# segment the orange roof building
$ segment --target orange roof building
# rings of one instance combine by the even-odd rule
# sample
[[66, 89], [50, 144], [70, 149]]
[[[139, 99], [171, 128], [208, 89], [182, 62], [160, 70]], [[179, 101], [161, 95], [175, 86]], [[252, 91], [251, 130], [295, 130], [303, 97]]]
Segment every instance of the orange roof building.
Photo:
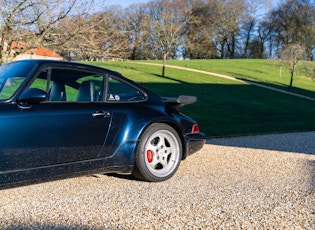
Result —
[[31, 49], [25, 52], [18, 55], [13, 59], [16, 60], [33, 59], [46, 59], [61, 60], [64, 58], [55, 52], [47, 48], [37, 48], [35, 49]]

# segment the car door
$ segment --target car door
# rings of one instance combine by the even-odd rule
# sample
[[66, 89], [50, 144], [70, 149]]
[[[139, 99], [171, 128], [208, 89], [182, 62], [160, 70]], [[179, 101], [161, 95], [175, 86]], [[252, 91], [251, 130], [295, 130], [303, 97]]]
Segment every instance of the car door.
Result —
[[[69, 165], [66, 170], [77, 171], [83, 170], [78, 164], [84, 162], [91, 162], [100, 156], [103, 149], [103, 145], [107, 135], [111, 118], [111, 114], [106, 105], [99, 97], [103, 89], [103, 76], [98, 73], [68, 69], [51, 69], [42, 71], [29, 87], [47, 90], [49, 95], [48, 101], [19, 109], [15, 104], [16, 109], [7, 109], [7, 116], [2, 116], [2, 123], [4, 128], [0, 131], [2, 139], [0, 171], [19, 170], [39, 168], [60, 165]], [[88, 170], [88, 166], [84, 166], [84, 170]], [[62, 86], [54, 86], [54, 84], [59, 84]], [[6, 130], [10, 130], [7, 136]]]

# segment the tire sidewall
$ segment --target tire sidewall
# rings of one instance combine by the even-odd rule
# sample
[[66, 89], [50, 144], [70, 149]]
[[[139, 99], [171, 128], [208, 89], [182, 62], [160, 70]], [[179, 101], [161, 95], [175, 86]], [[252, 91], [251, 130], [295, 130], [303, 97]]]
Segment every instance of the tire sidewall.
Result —
[[[178, 134], [175, 130], [175, 129], [170, 126], [166, 124], [156, 123], [154, 123], [146, 129], [144, 133], [141, 136], [139, 144], [137, 150], [135, 158], [135, 167], [137, 171], [136, 176], [139, 177], [139, 176], [144, 180], [154, 182], [164, 181], [168, 179], [173, 176], [176, 172], [180, 164], [180, 162], [182, 158], [182, 143], [180, 138]], [[178, 153], [176, 154], [179, 154], [177, 164], [171, 173], [163, 177], [160, 177], [153, 174], [148, 168], [146, 162], [146, 155], [145, 151], [146, 145], [152, 135], [161, 130], [165, 130], [173, 134], [174, 135], [176, 140], [179, 147]]]

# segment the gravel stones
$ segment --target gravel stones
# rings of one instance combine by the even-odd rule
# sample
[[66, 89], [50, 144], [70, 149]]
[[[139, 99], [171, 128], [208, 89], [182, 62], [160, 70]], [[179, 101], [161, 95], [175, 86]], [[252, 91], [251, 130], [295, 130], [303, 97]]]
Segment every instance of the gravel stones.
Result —
[[244, 137], [209, 139], [202, 150], [183, 161], [177, 173], [170, 180], [160, 183], [149, 183], [136, 180], [130, 176], [105, 175], [99, 174], [32, 185], [4, 190], [0, 190], [0, 229], [7, 229], [315, 229], [315, 131], [306, 133], [280, 134]]

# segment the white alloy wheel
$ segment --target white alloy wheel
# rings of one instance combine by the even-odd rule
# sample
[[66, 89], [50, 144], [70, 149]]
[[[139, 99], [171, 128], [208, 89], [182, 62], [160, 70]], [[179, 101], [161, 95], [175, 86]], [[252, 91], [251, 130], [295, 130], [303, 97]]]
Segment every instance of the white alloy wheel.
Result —
[[148, 128], [143, 135], [140, 141], [139, 146], [136, 157], [136, 162], [135, 171], [134, 175], [144, 180], [157, 182], [158, 181], [163, 181], [169, 178], [174, 175], [178, 168], [182, 157], [182, 145], [179, 137], [177, 133], [173, 128], [168, 125], [164, 124], [154, 124]]

